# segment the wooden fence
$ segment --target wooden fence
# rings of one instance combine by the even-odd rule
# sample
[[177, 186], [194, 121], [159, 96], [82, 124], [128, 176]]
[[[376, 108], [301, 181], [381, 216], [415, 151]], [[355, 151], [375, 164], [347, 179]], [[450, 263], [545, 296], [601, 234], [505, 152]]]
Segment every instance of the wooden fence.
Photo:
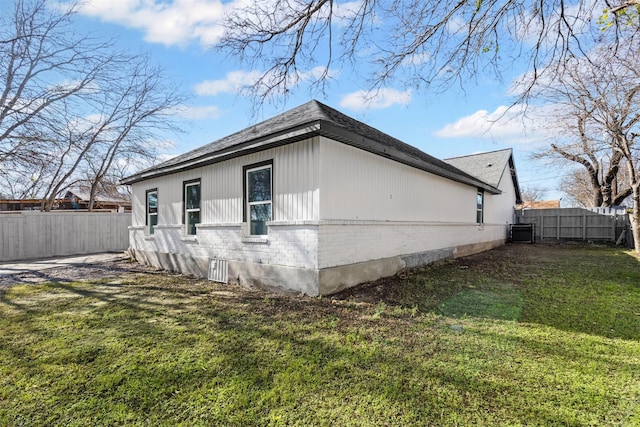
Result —
[[535, 224], [535, 240], [575, 240], [616, 242], [622, 233], [625, 233], [627, 246], [632, 237], [629, 231], [630, 227], [628, 215], [604, 215], [580, 208], [560, 208], [556, 209], [534, 209], [517, 211], [517, 222], [523, 224]]
[[24, 211], [12, 213], [0, 213], [0, 262], [34, 259], [58, 256], [76, 255], [105, 252], [125, 251], [129, 245], [128, 228], [131, 224], [131, 213], [77, 212], [69, 211], [35, 212]]

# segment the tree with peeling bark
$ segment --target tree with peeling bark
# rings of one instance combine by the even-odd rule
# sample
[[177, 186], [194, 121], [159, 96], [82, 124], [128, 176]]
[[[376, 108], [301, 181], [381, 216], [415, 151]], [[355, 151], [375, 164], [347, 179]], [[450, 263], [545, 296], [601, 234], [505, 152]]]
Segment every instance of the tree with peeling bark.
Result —
[[[501, 71], [516, 62], [527, 60], [531, 70], [529, 88], [542, 76], [561, 74], [567, 59], [582, 56], [604, 40], [613, 45], [624, 45], [639, 32], [638, 19], [640, 0], [593, 2], [556, 0], [522, 1], [477, 0], [472, 2], [456, 0], [369, 0], [343, 3], [331, 0], [255, 0], [231, 11], [225, 22], [225, 33], [218, 47], [256, 70], [262, 70], [261, 77], [245, 88], [261, 102], [273, 97], [285, 95], [303, 81], [310, 81], [313, 87], [323, 88], [334, 75], [348, 66], [354, 77], [366, 81], [373, 92], [390, 84], [398, 84], [417, 89], [446, 88], [456, 82], [462, 85], [480, 74], [501, 77]], [[530, 91], [522, 91], [522, 98], [526, 99]]]

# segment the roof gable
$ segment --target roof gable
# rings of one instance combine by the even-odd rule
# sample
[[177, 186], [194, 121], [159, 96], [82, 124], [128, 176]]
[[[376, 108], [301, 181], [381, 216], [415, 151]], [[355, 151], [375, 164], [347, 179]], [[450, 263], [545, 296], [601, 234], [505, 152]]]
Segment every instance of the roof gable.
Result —
[[418, 149], [348, 116], [315, 100], [314, 100], [280, 114], [274, 117], [142, 171], [122, 180], [122, 184], [129, 184], [198, 167], [204, 166], [244, 155], [291, 143], [319, 135], [325, 136], [338, 141], [453, 180], [482, 188], [494, 194], [501, 193], [496, 187], [448, 163], [427, 154]]
[[509, 173], [515, 189], [517, 202], [520, 203], [521, 196], [513, 159], [512, 149], [504, 149], [495, 151], [445, 159], [446, 162], [494, 187], [498, 187], [505, 173]]

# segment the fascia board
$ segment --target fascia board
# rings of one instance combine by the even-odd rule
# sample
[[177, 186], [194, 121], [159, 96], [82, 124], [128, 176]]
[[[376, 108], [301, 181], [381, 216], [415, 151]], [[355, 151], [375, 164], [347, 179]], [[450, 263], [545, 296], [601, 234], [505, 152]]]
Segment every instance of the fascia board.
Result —
[[488, 184], [473, 178], [458, 174], [453, 173], [438, 166], [416, 158], [402, 151], [343, 128], [327, 122], [322, 122], [322, 126], [320, 134], [338, 141], [390, 159], [451, 180], [483, 189], [492, 194], [501, 194], [502, 191]]
[[211, 153], [173, 165], [165, 167], [160, 166], [156, 168], [133, 175], [120, 181], [121, 184], [129, 184], [184, 171], [217, 163], [234, 158], [303, 140], [317, 135], [320, 128], [319, 123], [315, 122], [264, 137], [259, 138], [218, 151]]

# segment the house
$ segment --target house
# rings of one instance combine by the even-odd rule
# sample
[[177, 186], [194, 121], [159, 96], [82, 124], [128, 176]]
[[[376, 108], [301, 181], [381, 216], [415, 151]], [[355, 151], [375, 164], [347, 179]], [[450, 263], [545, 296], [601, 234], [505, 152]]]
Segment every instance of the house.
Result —
[[[53, 204], [52, 210], [63, 210], [86, 211], [89, 207], [89, 189], [77, 188], [65, 191], [64, 197], [56, 198]], [[107, 193], [102, 191], [96, 194], [94, 202], [94, 211], [102, 211], [125, 212], [131, 211], [131, 203], [127, 196], [114, 192]], [[0, 199], [0, 212], [5, 211], [40, 211], [43, 202], [43, 199]]]
[[555, 200], [533, 201], [524, 201], [516, 206], [516, 210], [533, 209], [555, 209], [560, 208], [561, 200], [557, 199]]
[[[117, 212], [127, 212], [131, 211], [131, 202], [129, 196], [118, 191], [118, 188], [100, 188], [96, 193], [94, 197], [94, 205], [93, 209], [99, 211], [103, 211], [107, 210]], [[90, 198], [90, 187], [80, 186], [67, 191], [65, 194], [64, 200], [71, 204], [71, 209], [88, 209]]]
[[513, 221], [513, 210], [520, 197], [511, 150], [502, 152], [490, 182], [436, 158], [314, 100], [265, 121], [126, 178], [121, 182], [132, 186], [133, 221], [130, 230], [130, 251], [138, 261], [166, 269], [245, 285], [284, 289], [314, 295], [326, 295], [357, 284], [395, 274], [399, 271], [449, 257], [462, 256], [493, 248], [506, 242], [508, 224]]
[[[511, 223], [515, 223], [515, 217], [514, 206], [511, 202], [511, 198], [515, 193], [516, 201], [516, 205], [522, 203], [521, 196], [512, 151], [511, 149], [504, 149], [495, 151], [445, 159], [446, 162], [467, 173], [494, 187], [502, 189], [502, 194], [493, 196], [494, 205], [494, 214], [498, 217], [511, 218]], [[501, 198], [509, 199], [508, 201], [502, 202]], [[500, 208], [503, 212], [499, 212]]]

